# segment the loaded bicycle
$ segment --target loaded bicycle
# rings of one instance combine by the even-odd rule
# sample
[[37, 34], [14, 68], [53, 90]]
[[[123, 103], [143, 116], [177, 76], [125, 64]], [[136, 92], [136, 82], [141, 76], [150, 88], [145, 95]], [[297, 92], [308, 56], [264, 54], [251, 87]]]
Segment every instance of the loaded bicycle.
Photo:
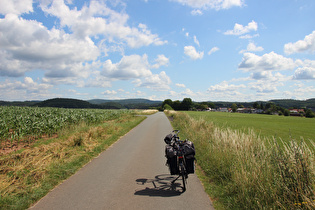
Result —
[[187, 140], [180, 140], [179, 135], [178, 137], [179, 130], [173, 130], [170, 134], [166, 136], [164, 140], [167, 145], [166, 145], [165, 149], [165, 153], [167, 160], [167, 164], [169, 168], [171, 175], [179, 175], [170, 183], [174, 184], [180, 177], [182, 180], [182, 184], [183, 184], [182, 188], [184, 193], [186, 190], [186, 186], [187, 182], [188, 174], [194, 173], [194, 160], [195, 150], [194, 146], [192, 142], [186, 139]]

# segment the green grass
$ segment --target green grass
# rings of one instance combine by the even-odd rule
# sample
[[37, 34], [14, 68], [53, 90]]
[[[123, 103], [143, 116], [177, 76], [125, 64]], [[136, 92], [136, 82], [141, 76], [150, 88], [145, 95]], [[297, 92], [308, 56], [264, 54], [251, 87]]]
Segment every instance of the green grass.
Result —
[[255, 133], [259, 134], [264, 137], [270, 138], [274, 137], [276, 138], [280, 138], [285, 141], [290, 139], [294, 139], [298, 141], [302, 138], [307, 142], [311, 141], [315, 142], [315, 118], [289, 117], [273, 115], [253, 114], [228, 113], [220, 112], [185, 112], [195, 119], [199, 119], [201, 118], [207, 121], [213, 122], [213, 124], [221, 128], [229, 127], [229, 128], [242, 131], [246, 133], [248, 129], [252, 129]]

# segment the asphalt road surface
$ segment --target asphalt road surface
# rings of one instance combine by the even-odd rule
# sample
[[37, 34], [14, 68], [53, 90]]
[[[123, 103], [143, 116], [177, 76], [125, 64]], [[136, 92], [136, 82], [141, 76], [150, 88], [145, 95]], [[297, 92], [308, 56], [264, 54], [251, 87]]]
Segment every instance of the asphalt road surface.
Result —
[[181, 180], [176, 181], [172, 186], [171, 181], [177, 176], [171, 176], [166, 165], [164, 137], [172, 131], [172, 127], [164, 113], [160, 112], [150, 116], [109, 148], [81, 169], [74, 175], [58, 186], [38, 202], [30, 209], [56, 209], [60, 210], [65, 209], [126, 209], [130, 210], [135, 209], [190, 209], [197, 210], [214, 209], [209, 198], [205, 192], [201, 183], [195, 174], [190, 174], [188, 179], [187, 190], [182, 193]]

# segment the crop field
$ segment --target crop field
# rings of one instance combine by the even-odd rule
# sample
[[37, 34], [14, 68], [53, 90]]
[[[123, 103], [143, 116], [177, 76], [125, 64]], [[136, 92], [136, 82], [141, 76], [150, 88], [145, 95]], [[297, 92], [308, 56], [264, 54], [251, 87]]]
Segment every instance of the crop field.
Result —
[[207, 121], [212, 122], [217, 126], [224, 128], [228, 127], [232, 129], [244, 131], [246, 133], [248, 129], [252, 129], [256, 133], [263, 137], [272, 138], [270, 137], [280, 138], [285, 141], [292, 139], [299, 141], [302, 138], [307, 142], [311, 141], [315, 143], [315, 118], [289, 117], [273, 115], [251, 114], [230, 113], [218, 112], [185, 112], [195, 119], [203, 119]]
[[131, 111], [123, 110], [111, 110], [89, 109], [72, 109], [50, 108], [14, 107], [8, 107], [2, 106], [0, 109], [0, 148], [15, 145], [25, 141], [30, 143], [36, 139], [43, 136], [50, 136], [56, 133], [58, 130], [82, 123], [89, 125], [98, 123], [113, 119], [118, 118], [123, 114]]

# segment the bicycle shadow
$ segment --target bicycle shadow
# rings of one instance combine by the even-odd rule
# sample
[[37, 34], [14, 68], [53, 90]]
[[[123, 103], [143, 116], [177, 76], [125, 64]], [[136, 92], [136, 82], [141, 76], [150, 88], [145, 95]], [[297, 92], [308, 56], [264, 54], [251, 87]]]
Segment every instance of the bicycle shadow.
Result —
[[177, 196], [181, 195], [184, 192], [182, 187], [180, 183], [170, 183], [177, 177], [167, 174], [160, 174], [162, 175], [158, 175], [153, 179], [148, 179], [144, 178], [138, 179], [136, 181], [138, 185], [146, 185], [145, 189], [139, 190], [134, 193], [135, 195], [148, 196], [168, 197]]

